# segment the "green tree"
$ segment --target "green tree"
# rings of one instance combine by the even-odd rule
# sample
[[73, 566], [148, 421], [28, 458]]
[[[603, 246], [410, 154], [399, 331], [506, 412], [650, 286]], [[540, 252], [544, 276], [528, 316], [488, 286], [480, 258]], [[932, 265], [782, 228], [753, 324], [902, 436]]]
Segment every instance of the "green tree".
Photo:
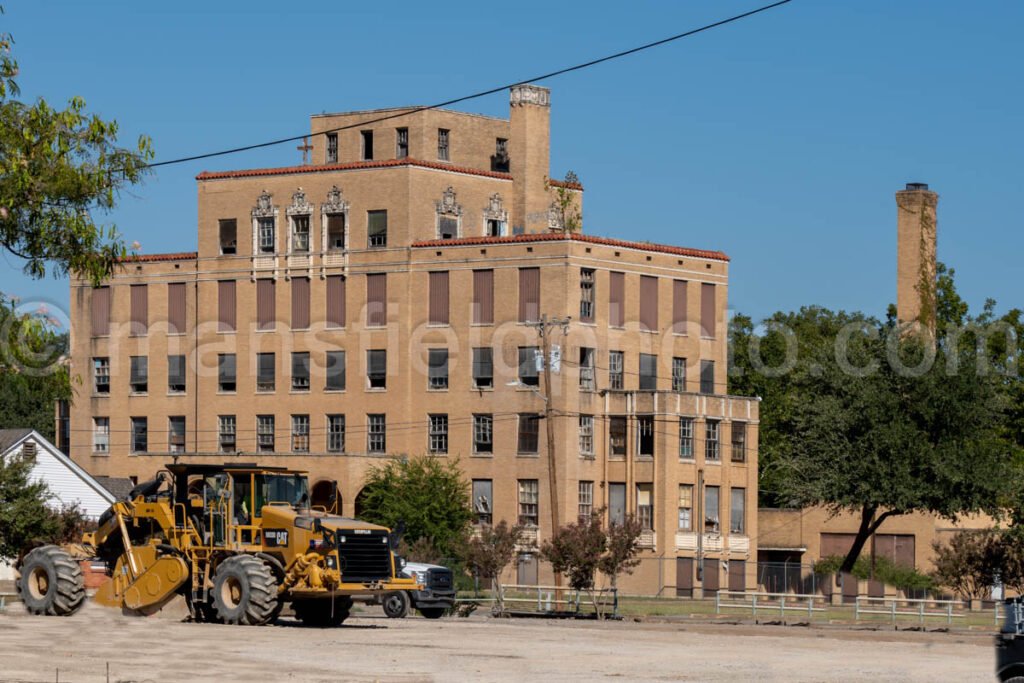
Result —
[[1019, 474], [1007, 430], [1008, 380], [1000, 368], [978, 362], [977, 340], [987, 339], [989, 359], [996, 358], [1006, 369], [1017, 354], [1016, 341], [999, 355], [994, 337], [964, 330], [961, 324], [972, 322], [954, 288], [952, 271], [940, 268], [937, 302], [938, 332], [936, 340], [912, 336], [898, 326], [892, 313], [884, 323], [860, 314], [809, 307], [794, 313], [778, 313], [767, 320], [763, 330], [755, 330], [751, 319], [739, 316], [731, 322], [732, 354], [731, 391], [764, 397], [761, 416], [761, 503], [789, 507], [823, 506], [833, 512], [850, 511], [860, 518], [858, 533], [840, 569], [850, 571], [868, 539], [888, 517], [925, 511], [950, 518], [981, 511], [997, 513], [1007, 501], [1008, 487]]
[[462, 544], [473, 516], [470, 504], [469, 484], [463, 477], [458, 461], [426, 456], [418, 456], [407, 459], [394, 459], [370, 469], [360, 498], [362, 507], [361, 517], [367, 521], [384, 525], [394, 529], [403, 521], [405, 526], [405, 540], [412, 547], [425, 538], [442, 557], [455, 557]]
[[44, 277], [48, 269], [58, 277], [69, 273], [98, 282], [110, 275], [127, 251], [114, 225], [97, 224], [95, 214], [109, 212], [124, 189], [140, 182], [152, 157], [151, 140], [141, 136], [132, 150], [117, 146], [118, 124], [87, 113], [84, 99], [73, 96], [65, 109], [55, 109], [41, 98], [30, 104], [14, 99], [21, 93], [17, 84], [18, 65], [11, 53], [12, 35], [5, 33], [0, 35], [0, 212], [0, 246], [24, 260], [24, 273], [36, 278]]
[[37, 311], [23, 314], [18, 311], [15, 302], [0, 294], [0, 428], [33, 428], [51, 441], [54, 437], [54, 405], [56, 401], [71, 398], [71, 388], [67, 368], [60, 362], [67, 351], [67, 335], [55, 332], [45, 312]]
[[619, 575], [623, 573], [631, 574], [634, 568], [639, 565], [639, 541], [642, 530], [640, 522], [634, 516], [628, 516], [622, 523], [612, 524], [609, 528], [607, 534], [606, 552], [601, 557], [598, 565], [601, 572], [610, 578], [612, 588], [616, 588]]
[[19, 557], [27, 549], [36, 543], [55, 539], [62, 532], [59, 518], [45, 503], [51, 495], [45, 483], [31, 480], [31, 472], [35, 462], [34, 458], [16, 454], [0, 460], [0, 559], [10, 560]]

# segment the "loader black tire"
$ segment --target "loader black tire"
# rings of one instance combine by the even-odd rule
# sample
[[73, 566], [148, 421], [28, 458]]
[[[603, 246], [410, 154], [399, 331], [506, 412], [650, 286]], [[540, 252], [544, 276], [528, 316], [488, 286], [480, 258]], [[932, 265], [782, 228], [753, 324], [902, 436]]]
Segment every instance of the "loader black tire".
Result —
[[85, 599], [85, 588], [81, 567], [70, 555], [57, 546], [47, 545], [35, 549], [28, 553], [20, 567], [20, 575], [16, 585], [18, 594], [28, 612], [35, 615], [70, 616], [80, 609]]
[[291, 604], [297, 619], [307, 626], [323, 628], [340, 626], [349, 616], [352, 605], [352, 598], [318, 599], [296, 600]]
[[214, 610], [218, 620], [226, 624], [241, 625], [262, 625], [268, 623], [273, 617], [278, 605], [278, 586], [273, 572], [269, 566], [259, 559], [249, 555], [235, 555], [221, 562], [215, 572], [213, 588], [211, 592]]

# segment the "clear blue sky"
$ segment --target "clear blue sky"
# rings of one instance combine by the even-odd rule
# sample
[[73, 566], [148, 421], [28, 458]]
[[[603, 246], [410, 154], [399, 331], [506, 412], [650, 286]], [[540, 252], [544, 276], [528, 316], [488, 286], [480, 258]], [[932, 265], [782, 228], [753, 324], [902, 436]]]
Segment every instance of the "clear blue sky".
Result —
[[[882, 315], [895, 296], [895, 192], [908, 181], [928, 182], [939, 194], [939, 257], [957, 270], [959, 287], [974, 308], [994, 296], [1002, 309], [1024, 305], [1020, 295], [1024, 241], [1024, 90], [1022, 86], [1024, 4], [1015, 0], [964, 2], [953, 0], [796, 0], [780, 9], [699, 36], [544, 83], [552, 89], [552, 176], [574, 169], [586, 187], [584, 228], [589, 233], [724, 250], [732, 256], [730, 308], [758, 317], [812, 303]], [[756, 0], [690, 0], [685, 2], [493, 3], [194, 2], [106, 2], [6, 0], [2, 26], [15, 36], [23, 96], [63, 103], [70, 95], [83, 95], [91, 110], [119, 121], [127, 142], [144, 132], [153, 138], [158, 160], [303, 133], [311, 113], [431, 103], [541, 73], [675, 33], [764, 4]], [[127, 238], [141, 242], [144, 253], [195, 249], [196, 173], [202, 170], [294, 164], [301, 156], [291, 145], [160, 169], [110, 216]], [[67, 281], [29, 282], [9, 255], [0, 264], [0, 291], [67, 305]], [[464, 110], [507, 116], [507, 93], [466, 103]]]

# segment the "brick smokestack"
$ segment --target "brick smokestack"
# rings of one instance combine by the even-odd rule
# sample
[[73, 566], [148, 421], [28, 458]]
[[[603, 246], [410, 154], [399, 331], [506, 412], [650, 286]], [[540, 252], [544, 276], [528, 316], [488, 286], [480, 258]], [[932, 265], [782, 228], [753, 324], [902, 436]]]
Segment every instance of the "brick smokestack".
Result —
[[936, 294], [937, 194], [929, 190], [928, 185], [923, 183], [907, 183], [906, 189], [896, 192], [897, 214], [897, 317], [900, 323], [914, 329], [926, 329], [934, 339], [936, 327]]
[[509, 144], [510, 170], [513, 177], [513, 198], [512, 225], [515, 231], [529, 233], [547, 231], [549, 201], [545, 183], [550, 171], [550, 89], [533, 85], [518, 85], [510, 90], [510, 139]]

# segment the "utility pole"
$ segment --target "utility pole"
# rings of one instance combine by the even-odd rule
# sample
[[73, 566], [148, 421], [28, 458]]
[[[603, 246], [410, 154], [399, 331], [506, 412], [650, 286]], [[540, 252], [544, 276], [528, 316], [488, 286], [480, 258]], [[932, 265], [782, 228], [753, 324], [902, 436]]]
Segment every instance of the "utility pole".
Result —
[[[555, 435], [552, 417], [554, 412], [552, 407], [551, 352], [550, 336], [555, 329], [560, 327], [563, 337], [567, 336], [571, 317], [548, 319], [547, 314], [542, 314], [540, 320], [530, 324], [537, 330], [541, 343], [541, 356], [543, 364], [544, 390], [541, 395], [545, 400], [544, 418], [546, 433], [546, 442], [548, 461], [551, 516], [552, 524], [552, 535], [559, 527], [558, 481], [556, 469]], [[556, 573], [555, 577], [555, 585], [559, 586], [560, 578]]]

